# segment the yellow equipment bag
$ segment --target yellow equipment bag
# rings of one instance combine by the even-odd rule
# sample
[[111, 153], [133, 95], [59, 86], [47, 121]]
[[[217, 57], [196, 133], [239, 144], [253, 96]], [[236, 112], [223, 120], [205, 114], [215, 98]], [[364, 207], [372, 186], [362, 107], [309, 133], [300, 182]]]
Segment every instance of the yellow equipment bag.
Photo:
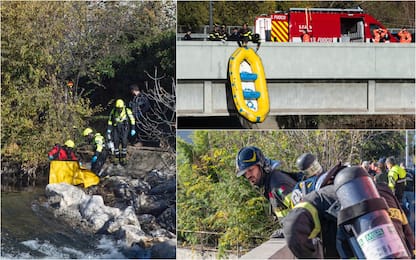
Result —
[[85, 188], [98, 184], [100, 180], [98, 176], [91, 171], [85, 168], [81, 168], [78, 161], [64, 161], [54, 160], [50, 162], [49, 184], [61, 183], [65, 183], [73, 185], [85, 184], [84, 185]]

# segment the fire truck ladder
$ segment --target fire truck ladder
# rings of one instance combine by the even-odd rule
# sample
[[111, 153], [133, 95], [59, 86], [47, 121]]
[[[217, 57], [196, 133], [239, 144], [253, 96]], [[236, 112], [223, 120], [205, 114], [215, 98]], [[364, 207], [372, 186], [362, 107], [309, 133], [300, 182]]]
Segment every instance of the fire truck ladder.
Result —
[[292, 8], [288, 9], [292, 12], [292, 11], [297, 12], [306, 12], [304, 11], [313, 12], [343, 12], [358, 13], [362, 13], [365, 11], [359, 7], [355, 8], [357, 9], [349, 9], [331, 8]]

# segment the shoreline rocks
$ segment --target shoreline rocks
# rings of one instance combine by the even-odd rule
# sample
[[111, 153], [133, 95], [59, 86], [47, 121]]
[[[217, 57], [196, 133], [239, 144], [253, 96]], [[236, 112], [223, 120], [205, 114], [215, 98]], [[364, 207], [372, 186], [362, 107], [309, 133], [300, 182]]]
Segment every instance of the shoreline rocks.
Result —
[[147, 162], [142, 160], [140, 164], [132, 161], [124, 168], [119, 166], [105, 165], [105, 171], [106, 177], [101, 179], [98, 185], [87, 189], [62, 183], [58, 184], [50, 184], [46, 185], [47, 206], [55, 215], [65, 220], [72, 226], [81, 227], [90, 232], [100, 234], [108, 234], [123, 242], [132, 255], [137, 250], [137, 246], [149, 250], [158, 258], [176, 258], [176, 178], [175, 165], [171, 165], [161, 162], [162, 154], [157, 151], [146, 151], [144, 156], [140, 150], [129, 151], [131, 157], [144, 158], [149, 155], [152, 159]]

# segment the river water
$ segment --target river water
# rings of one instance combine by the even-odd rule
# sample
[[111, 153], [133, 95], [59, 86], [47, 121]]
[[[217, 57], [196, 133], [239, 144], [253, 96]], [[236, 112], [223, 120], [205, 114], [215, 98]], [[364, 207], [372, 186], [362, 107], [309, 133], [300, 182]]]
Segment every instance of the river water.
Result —
[[[44, 188], [37, 188], [29, 191], [17, 192], [1, 192], [1, 258], [100, 258], [128, 258], [132, 250], [127, 251], [115, 240], [108, 236], [102, 235], [85, 234], [78, 230], [67, 225], [41, 206], [44, 200]], [[139, 254], [143, 258], [150, 258], [150, 252], [143, 251], [140, 249], [135, 250], [135, 257]]]

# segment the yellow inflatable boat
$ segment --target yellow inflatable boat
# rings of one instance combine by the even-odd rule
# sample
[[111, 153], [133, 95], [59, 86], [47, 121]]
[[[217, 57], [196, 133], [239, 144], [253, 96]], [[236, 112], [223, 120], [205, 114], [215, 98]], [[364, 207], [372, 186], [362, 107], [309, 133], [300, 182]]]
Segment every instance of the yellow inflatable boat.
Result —
[[100, 180], [98, 176], [91, 171], [87, 169], [80, 167], [78, 161], [64, 161], [54, 160], [50, 162], [49, 184], [61, 183], [65, 183], [75, 185], [83, 184], [85, 188], [98, 184]]
[[235, 105], [239, 114], [251, 122], [256, 123], [260, 123], [264, 121], [270, 110], [269, 94], [268, 93], [265, 75], [261, 59], [252, 48], [240, 47], [229, 57], [229, 75], [233, 97]]

